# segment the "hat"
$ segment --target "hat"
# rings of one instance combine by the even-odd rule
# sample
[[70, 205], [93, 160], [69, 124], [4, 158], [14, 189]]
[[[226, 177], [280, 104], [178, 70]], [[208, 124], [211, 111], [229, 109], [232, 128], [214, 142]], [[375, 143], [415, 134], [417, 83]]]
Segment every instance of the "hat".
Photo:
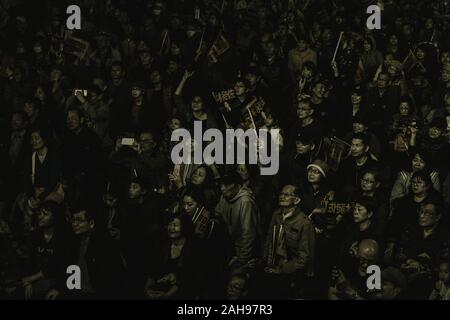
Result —
[[312, 163], [307, 166], [307, 170], [308, 169], [312, 167], [313, 167], [319, 170], [325, 179], [327, 176], [328, 171], [328, 167], [327, 163], [322, 160], [318, 159]]
[[382, 271], [381, 276], [382, 280], [384, 280], [390, 282], [396, 286], [397, 287], [403, 289], [406, 287], [406, 278], [402, 272], [397, 268], [393, 267], [387, 267]]
[[437, 117], [433, 119], [430, 124], [430, 128], [435, 127], [441, 129], [446, 129], [447, 127], [447, 123], [445, 119], [441, 117]]

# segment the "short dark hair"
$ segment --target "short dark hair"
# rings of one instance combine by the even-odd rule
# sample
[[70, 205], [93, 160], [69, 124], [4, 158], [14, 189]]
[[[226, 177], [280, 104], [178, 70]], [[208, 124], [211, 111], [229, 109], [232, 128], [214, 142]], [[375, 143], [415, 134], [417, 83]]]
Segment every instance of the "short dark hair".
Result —
[[375, 181], [380, 183], [382, 182], [382, 178], [380, 170], [375, 168], [369, 168], [363, 172], [362, 177], [366, 174], [372, 174], [374, 177]]
[[359, 204], [366, 208], [367, 211], [370, 212], [374, 213], [378, 206], [378, 203], [374, 198], [366, 196], [359, 196], [354, 202]]
[[30, 129], [30, 134], [37, 132], [39, 132], [40, 137], [41, 137], [44, 142], [46, 146], [50, 146], [50, 145], [52, 141], [52, 133], [51, 129], [41, 126], [36, 126], [38, 125], [34, 126]]
[[352, 136], [352, 140], [355, 139], [361, 140], [365, 146], [369, 146], [369, 139], [367, 135], [363, 133], [354, 133]]
[[183, 194], [183, 198], [184, 196], [188, 196], [190, 197], [200, 205], [205, 205], [206, 201], [206, 199], [204, 193], [200, 187], [193, 185], [189, 185], [186, 189], [184, 193]]
[[432, 183], [430, 175], [428, 171], [427, 170], [423, 170], [414, 173], [411, 178], [411, 182], [413, 179], [417, 179], [417, 178], [425, 182], [426, 186], [432, 186]]

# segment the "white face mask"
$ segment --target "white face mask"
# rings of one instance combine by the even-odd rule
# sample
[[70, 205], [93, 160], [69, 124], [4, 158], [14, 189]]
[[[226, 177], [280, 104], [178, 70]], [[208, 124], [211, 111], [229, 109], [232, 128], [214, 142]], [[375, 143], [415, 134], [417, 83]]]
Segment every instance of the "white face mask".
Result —
[[153, 13], [155, 16], [159, 16], [161, 14], [161, 10], [159, 9], [153, 9]]
[[192, 38], [195, 34], [196, 32], [192, 30], [188, 31], [186, 33], [188, 37], [188, 38]]
[[41, 53], [42, 51], [42, 47], [40, 46], [35, 46], [33, 49], [34, 52], [37, 53]]

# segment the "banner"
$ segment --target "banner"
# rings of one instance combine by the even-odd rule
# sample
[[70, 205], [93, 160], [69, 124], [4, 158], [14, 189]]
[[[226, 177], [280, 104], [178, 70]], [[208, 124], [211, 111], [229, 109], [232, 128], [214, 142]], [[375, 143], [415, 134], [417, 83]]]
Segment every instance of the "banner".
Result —
[[230, 46], [230, 45], [228, 41], [224, 36], [222, 31], [221, 30], [209, 51], [208, 52], [208, 58], [211, 62], [216, 63], [217, 63], [219, 59], [225, 52], [229, 50]]

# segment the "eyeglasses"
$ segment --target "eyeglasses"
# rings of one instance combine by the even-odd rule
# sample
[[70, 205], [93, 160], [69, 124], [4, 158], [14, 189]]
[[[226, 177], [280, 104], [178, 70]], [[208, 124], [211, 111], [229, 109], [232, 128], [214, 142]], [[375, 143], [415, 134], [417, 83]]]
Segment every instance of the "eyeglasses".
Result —
[[296, 197], [296, 195], [291, 193], [287, 193], [281, 192], [279, 194], [280, 197]]

